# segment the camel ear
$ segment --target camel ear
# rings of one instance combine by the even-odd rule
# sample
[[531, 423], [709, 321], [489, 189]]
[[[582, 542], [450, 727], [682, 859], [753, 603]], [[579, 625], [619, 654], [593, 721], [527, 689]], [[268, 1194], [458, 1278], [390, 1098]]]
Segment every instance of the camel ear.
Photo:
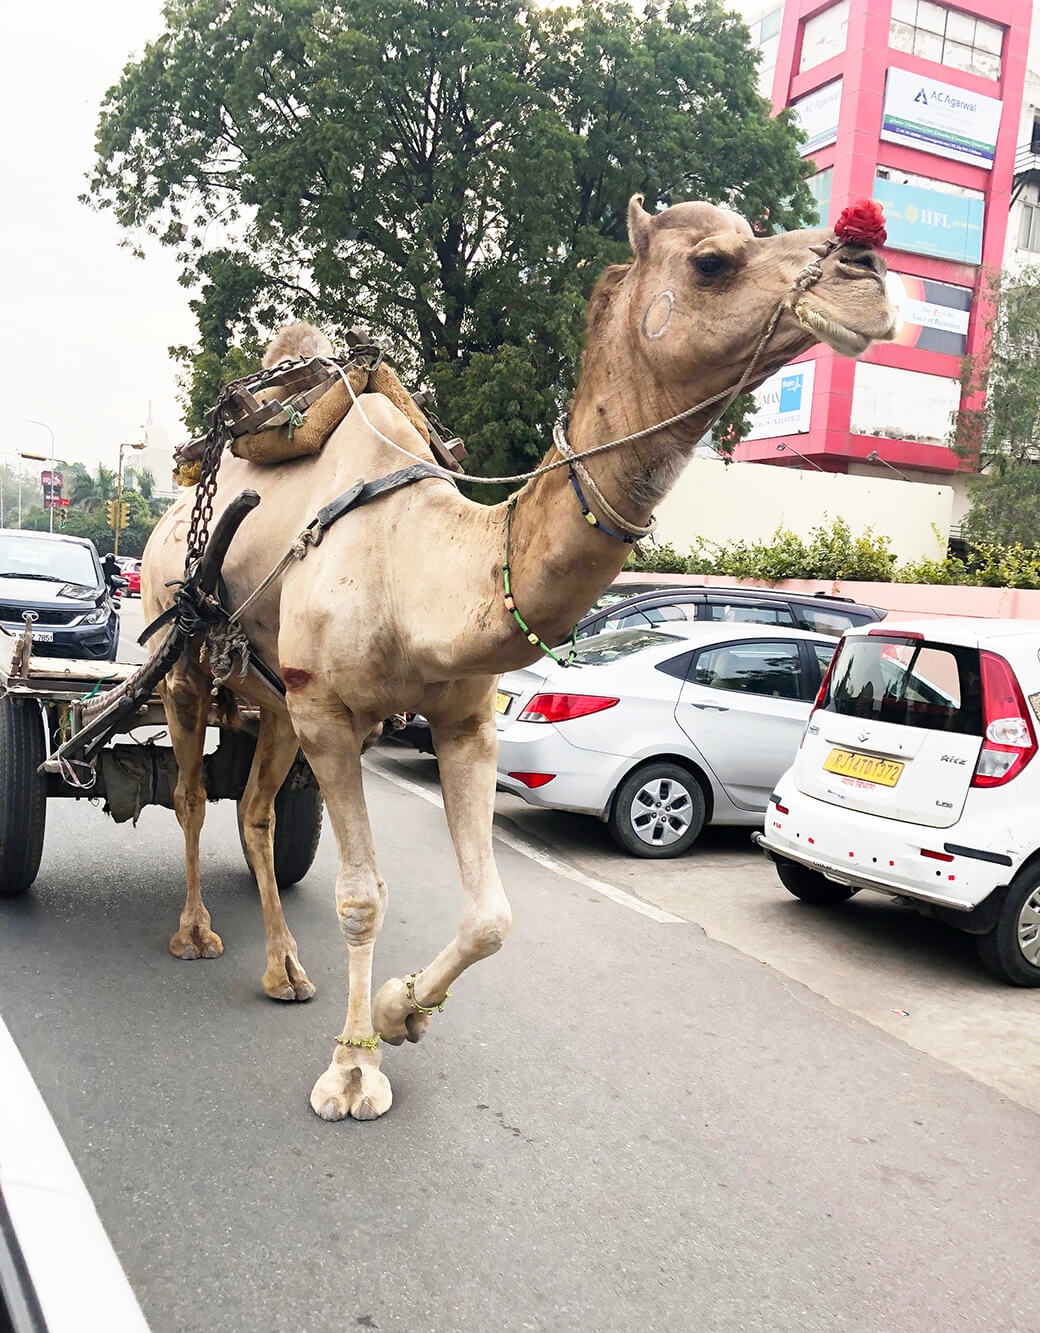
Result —
[[629, 240], [634, 254], [637, 259], [645, 258], [648, 251], [651, 217], [642, 207], [643, 195], [636, 194], [631, 197], [628, 205], [627, 218]]

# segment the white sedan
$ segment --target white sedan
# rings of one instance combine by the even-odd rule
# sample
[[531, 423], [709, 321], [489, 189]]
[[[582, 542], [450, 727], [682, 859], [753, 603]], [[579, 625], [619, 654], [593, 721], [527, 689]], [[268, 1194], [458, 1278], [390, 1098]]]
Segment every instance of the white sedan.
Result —
[[583, 642], [572, 666], [565, 668], [549, 661], [502, 676], [496, 706], [499, 737], [498, 783], [533, 805], [595, 815], [606, 822], [620, 846], [642, 857], [672, 857], [687, 851], [707, 823], [760, 826], [775, 782], [792, 762], [820, 684], [838, 643], [832, 636], [747, 624], [670, 622], [666, 630], [632, 628], [598, 635]]

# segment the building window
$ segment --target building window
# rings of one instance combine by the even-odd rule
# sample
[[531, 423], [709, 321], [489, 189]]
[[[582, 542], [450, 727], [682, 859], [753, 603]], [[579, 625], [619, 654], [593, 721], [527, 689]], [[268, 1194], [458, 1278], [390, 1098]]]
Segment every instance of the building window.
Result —
[[803, 27], [799, 72], [803, 72], [844, 51], [846, 47], [849, 6], [849, 0], [840, 0], [836, 4], [807, 20]]
[[828, 168], [819, 172], [806, 182], [809, 189], [817, 205], [817, 224], [826, 227], [828, 218], [832, 188], [833, 168]]
[[1040, 204], [1027, 204], [1022, 205], [1022, 213], [1019, 234], [1018, 248], [1035, 253], [1040, 253]]
[[1000, 26], [927, 0], [893, 0], [889, 39], [891, 47], [969, 73], [995, 80], [1001, 76], [1001, 52], [1004, 29]]
[[775, 71], [783, 11], [782, 7], [768, 8], [757, 17], [753, 17], [746, 6], [743, 10], [748, 27], [752, 48], [758, 52], [760, 60], [756, 80], [759, 93], [768, 100], [770, 100]]
[[761, 45], [780, 32], [782, 9], [778, 8], [762, 16], [760, 21], [757, 45]]

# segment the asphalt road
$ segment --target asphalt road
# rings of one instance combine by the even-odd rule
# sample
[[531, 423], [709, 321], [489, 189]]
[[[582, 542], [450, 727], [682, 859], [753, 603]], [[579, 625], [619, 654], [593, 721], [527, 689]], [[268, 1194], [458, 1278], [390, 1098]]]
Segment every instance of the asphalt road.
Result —
[[[507, 845], [498, 852], [516, 923], [504, 952], [469, 972], [424, 1042], [384, 1055], [396, 1102], [380, 1122], [325, 1124], [311, 1114], [306, 1097], [343, 1019], [344, 949], [330, 901], [335, 851], [327, 829], [312, 874], [285, 897], [287, 914], [318, 996], [304, 1007], [279, 1006], [261, 995], [262, 929], [256, 893], [241, 859], [232, 805], [212, 806], [202, 842], [206, 898], [227, 950], [219, 961], [177, 962], [165, 951], [182, 899], [181, 841], [171, 812], [146, 809], [137, 828], [115, 826], [85, 802], [53, 802], [41, 878], [26, 900], [0, 904], [0, 1009], [56, 1118], [154, 1330], [489, 1330], [917, 1330], [1034, 1329], [1036, 1244], [1029, 1202], [1040, 1186], [1035, 1114], [690, 924], [651, 921]], [[453, 858], [441, 814], [430, 801], [371, 772], [368, 799], [391, 904], [377, 955], [377, 980], [420, 967], [450, 936], [458, 906]], [[688, 867], [689, 891], [710, 890], [718, 874], [708, 862]], [[657, 870], [644, 867], [643, 886], [652, 891]]]

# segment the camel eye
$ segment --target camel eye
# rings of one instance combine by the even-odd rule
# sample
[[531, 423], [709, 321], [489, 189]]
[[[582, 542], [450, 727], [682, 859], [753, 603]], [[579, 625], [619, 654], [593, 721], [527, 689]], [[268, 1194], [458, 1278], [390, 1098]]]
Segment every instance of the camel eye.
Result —
[[716, 254], [706, 254], [694, 258], [694, 264], [697, 270], [702, 276], [709, 277], [716, 275], [724, 269], [724, 260]]
[[874, 270], [876, 265], [872, 252], [868, 250], [858, 254], [845, 254], [842, 258], [842, 262]]

